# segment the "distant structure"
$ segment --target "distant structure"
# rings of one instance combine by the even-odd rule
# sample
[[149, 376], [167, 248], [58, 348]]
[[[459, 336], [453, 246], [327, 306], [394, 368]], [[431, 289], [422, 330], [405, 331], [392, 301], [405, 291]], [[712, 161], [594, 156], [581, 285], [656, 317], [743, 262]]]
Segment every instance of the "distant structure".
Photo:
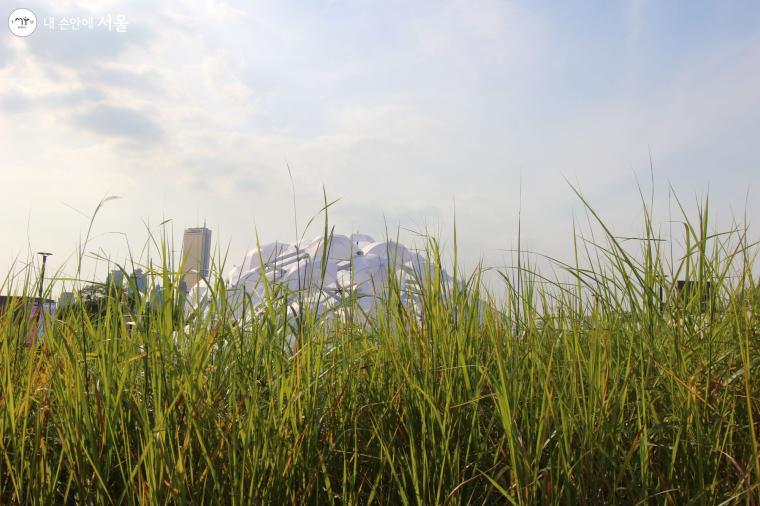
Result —
[[149, 303], [155, 308], [161, 307], [164, 303], [165, 299], [163, 289], [161, 286], [156, 285], [152, 287], [152, 288], [148, 297]]
[[69, 291], [63, 291], [60, 295], [57, 304], [58, 308], [63, 308], [72, 305], [75, 301], [75, 296], [73, 292]]
[[184, 231], [182, 251], [182, 267], [181, 284], [184, 284], [186, 291], [195, 285], [202, 279], [206, 279], [209, 273], [210, 262], [211, 230], [203, 226], [204, 227], [189, 228]]
[[334, 318], [363, 318], [367, 322], [375, 318], [394, 293], [399, 298], [392, 303], [400, 302], [418, 315], [422, 314], [424, 300], [421, 294], [426, 283], [441, 283], [449, 291], [455, 281], [425, 252], [421, 252], [390, 240], [377, 241], [365, 234], [330, 234], [292, 244], [278, 241], [260, 246], [247, 254], [241, 265], [233, 267], [223, 278], [227, 289], [221, 294], [202, 283], [192, 290], [186, 304], [188, 310], [206, 311], [217, 297], [224, 297], [234, 319], [241, 321], [250, 311], [259, 312], [271, 301], [264, 286], [278, 287], [285, 298], [290, 316], [298, 314], [302, 307], [308, 307], [327, 320]]
[[701, 312], [706, 312], [712, 289], [712, 285], [711, 281], [704, 281], [700, 287], [700, 282], [696, 280], [678, 280], [676, 286], [676, 297], [682, 301], [682, 304], [687, 304], [689, 300], [699, 295], [699, 307]]
[[[17, 315], [22, 315], [26, 314], [29, 319], [29, 328], [24, 340], [24, 344], [28, 346], [36, 342], [39, 337], [44, 334], [46, 320], [43, 313], [51, 317], [55, 316], [56, 306], [55, 301], [51, 299], [26, 296], [14, 296], [0, 295], [0, 316], [8, 311], [12, 311]], [[41, 306], [42, 312], [39, 311]]]
[[106, 284], [110, 286], [112, 285], [117, 288], [121, 288], [123, 284], [124, 277], [122, 269], [113, 269], [108, 275], [107, 279]]
[[145, 273], [141, 268], [137, 268], [134, 272], [132, 278], [137, 291], [143, 294], [147, 293], [147, 279]]
[[13, 308], [17, 311], [21, 311], [25, 309], [30, 309], [35, 314], [39, 300], [43, 301], [42, 305], [45, 311], [50, 314], [54, 314], [56, 304], [54, 300], [50, 299], [40, 299], [33, 297], [27, 296], [0, 295], [0, 315], [10, 308]]

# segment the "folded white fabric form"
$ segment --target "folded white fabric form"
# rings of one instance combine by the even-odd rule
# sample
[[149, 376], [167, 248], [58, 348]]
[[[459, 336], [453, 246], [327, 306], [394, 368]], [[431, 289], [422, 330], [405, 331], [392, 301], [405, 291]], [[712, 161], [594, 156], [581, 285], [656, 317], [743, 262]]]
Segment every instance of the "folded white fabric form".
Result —
[[[241, 265], [233, 267], [224, 276], [228, 305], [236, 319], [242, 318], [243, 313], [263, 307], [268, 297], [275, 297], [286, 302], [295, 315], [302, 304], [330, 320], [348, 307], [347, 298], [351, 297], [358, 305], [364, 317], [369, 319], [374, 316], [380, 303], [387, 295], [388, 281], [397, 282], [403, 303], [412, 305], [417, 301], [420, 284], [436, 275], [436, 270], [424, 255], [392, 240], [377, 241], [365, 234], [335, 235], [326, 238], [321, 236], [309, 241], [291, 244], [278, 241], [266, 244], [249, 252]], [[190, 289], [187, 310], [203, 310], [209, 303], [209, 287], [204, 280]], [[443, 283], [451, 284], [451, 277], [441, 270], [438, 275]]]

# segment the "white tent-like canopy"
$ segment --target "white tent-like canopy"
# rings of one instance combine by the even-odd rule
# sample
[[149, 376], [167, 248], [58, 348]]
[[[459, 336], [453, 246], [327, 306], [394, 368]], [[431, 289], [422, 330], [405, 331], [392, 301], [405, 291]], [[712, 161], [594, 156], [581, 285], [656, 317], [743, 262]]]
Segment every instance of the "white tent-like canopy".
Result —
[[[264, 306], [267, 291], [284, 296], [295, 315], [301, 303], [330, 318], [344, 306], [346, 296], [354, 297], [363, 314], [370, 318], [375, 315], [379, 304], [387, 295], [388, 279], [397, 280], [403, 303], [413, 304], [417, 301], [420, 282], [436, 271], [424, 255], [392, 240], [374, 241], [372, 237], [363, 234], [335, 235], [326, 238], [322, 236], [295, 244], [276, 242], [266, 244], [249, 252], [240, 266], [233, 267], [224, 276], [227, 292], [227, 302], [235, 318], [239, 319], [245, 311]], [[208, 286], [202, 281], [191, 289], [187, 309], [203, 309], [209, 301]], [[442, 281], [450, 283], [452, 279], [441, 270]]]

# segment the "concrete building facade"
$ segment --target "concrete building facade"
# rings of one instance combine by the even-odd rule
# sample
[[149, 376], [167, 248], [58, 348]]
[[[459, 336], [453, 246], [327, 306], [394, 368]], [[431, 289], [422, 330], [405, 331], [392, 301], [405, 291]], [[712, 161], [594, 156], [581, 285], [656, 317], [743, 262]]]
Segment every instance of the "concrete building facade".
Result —
[[185, 230], [183, 238], [182, 255], [182, 271], [181, 280], [187, 289], [189, 289], [196, 285], [201, 279], [206, 279], [209, 273], [210, 264], [211, 230], [205, 227], [189, 228]]

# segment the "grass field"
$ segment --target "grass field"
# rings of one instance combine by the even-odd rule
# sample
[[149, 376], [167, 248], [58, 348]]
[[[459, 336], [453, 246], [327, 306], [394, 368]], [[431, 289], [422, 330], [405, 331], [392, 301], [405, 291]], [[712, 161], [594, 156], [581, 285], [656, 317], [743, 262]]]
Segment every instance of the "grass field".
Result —
[[[420, 318], [402, 304], [392, 281], [385, 307], [367, 327], [358, 314], [323, 325], [308, 307], [295, 318], [287, 316], [282, 293], [272, 286], [266, 307], [240, 324], [233, 322], [224, 303], [215, 304], [205, 315], [186, 314], [171, 268], [153, 272], [166, 291], [160, 305], [113, 289], [95, 312], [80, 301], [49, 320], [37, 345], [25, 346], [29, 317], [7, 310], [0, 318], [0, 503], [359, 504], [637, 504], [759, 504], [760, 488], [760, 290], [755, 272], [756, 249], [741, 226], [718, 235], [709, 229], [706, 204], [697, 217], [679, 226], [684, 253], [674, 260], [646, 213], [637, 241], [617, 239], [598, 221], [602, 236], [577, 238], [566, 265], [555, 261], [556, 280], [534, 271], [532, 261], [500, 272], [501, 285], [493, 296], [484, 290], [480, 270], [463, 275], [454, 263], [445, 267], [458, 278], [454, 284], [443, 283], [435, 271], [422, 277]], [[426, 253], [434, 260], [447, 255], [430, 239]], [[32, 280], [19, 287], [7, 281], [2, 291], [36, 289]], [[678, 291], [672, 279], [693, 282]], [[222, 296], [225, 286], [218, 281], [213, 289]], [[173, 264], [164, 246], [164, 266]]]

